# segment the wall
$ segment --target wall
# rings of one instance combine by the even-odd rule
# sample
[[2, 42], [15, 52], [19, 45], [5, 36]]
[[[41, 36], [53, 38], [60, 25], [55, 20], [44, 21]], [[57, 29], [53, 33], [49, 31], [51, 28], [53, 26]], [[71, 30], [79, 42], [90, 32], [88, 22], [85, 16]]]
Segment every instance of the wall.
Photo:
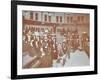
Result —
[[[10, 64], [11, 66], [10, 60], [11, 62], [10, 58], [11, 60], [10, 53], [11, 55], [10, 50], [11, 38], [10, 40], [11, 36], [10, 37], [11, 33], [11, 24], [10, 26], [11, 21], [10, 6], [10, 0], [0, 0], [0, 22], [1, 20], [0, 25], [0, 80], [10, 80]], [[49, 78], [33, 79], [29, 79], [32, 80], [99, 80], [100, 78], [100, 74], [97, 75], [92, 75], [76, 76], [71, 76], [63, 77]], [[43, 1], [54, 2], [67, 3], [71, 3], [86, 4], [97, 4], [99, 8], [98, 10], [98, 14], [100, 14], [100, 4], [99, 6], [100, 0], [35, 0], [38, 1]], [[98, 61], [100, 61], [100, 56], [99, 52], [100, 54], [100, 49], [98, 49]], [[100, 27], [98, 27], [98, 34], [100, 34]], [[100, 21], [100, 15], [98, 16], [99, 20], [97, 21]], [[99, 68], [100, 66], [100, 62], [97, 63], [99, 63], [98, 66]], [[98, 26], [100, 26], [100, 23], [98, 23]], [[100, 45], [98, 45], [98, 48], [100, 48]], [[99, 42], [100, 38], [100, 36], [98, 39]], [[99, 74], [100, 73], [100, 69], [97, 70], [99, 70]], [[97, 43], [100, 44], [100, 42]]]

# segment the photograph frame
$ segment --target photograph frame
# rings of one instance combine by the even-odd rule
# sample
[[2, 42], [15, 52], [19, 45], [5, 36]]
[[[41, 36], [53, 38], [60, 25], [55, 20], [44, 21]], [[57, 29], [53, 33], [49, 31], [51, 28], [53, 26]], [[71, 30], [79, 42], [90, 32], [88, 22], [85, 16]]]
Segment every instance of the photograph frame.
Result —
[[[13, 0], [12, 2], [11, 0], [11, 78], [14, 79], [21, 79], [32, 78], [36, 78], [51, 77], [55, 77], [68, 76], [83, 75], [97, 74], [97, 7], [96, 5], [92, 5], [78, 4], [74, 4], [56, 3], [42, 2], [26, 1], [17, 1]], [[92, 10], [90, 9], [94, 10], [94, 27], [95, 25], [94, 32], [94, 54], [95, 52], [94, 57], [94, 70], [87, 71], [75, 72], [67, 72], [59, 73], [61, 72], [56, 73], [58, 72], [52, 73], [36, 74], [32, 74], [18, 75], [17, 71], [18, 69], [17, 67], [18, 63], [17, 65], [18, 60], [17, 57], [18, 57], [17, 53], [18, 51], [18, 47], [17, 42], [18, 38], [17, 29], [18, 29], [17, 27], [18, 23], [17, 25], [18, 16], [17, 11], [18, 13], [18, 5], [35, 6], [39, 6], [52, 7], [67, 8], [73, 8], [84, 9], [88, 9]]]

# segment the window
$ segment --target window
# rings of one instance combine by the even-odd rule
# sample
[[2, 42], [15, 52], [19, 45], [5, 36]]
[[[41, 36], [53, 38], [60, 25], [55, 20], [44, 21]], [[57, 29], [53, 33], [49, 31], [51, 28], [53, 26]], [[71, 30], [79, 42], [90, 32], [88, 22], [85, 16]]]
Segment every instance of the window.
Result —
[[44, 16], [45, 20], [46, 22], [47, 20], [47, 15]]
[[30, 12], [29, 11], [25, 11], [23, 14], [25, 19], [28, 20], [30, 19]]
[[72, 15], [70, 18], [70, 22], [72, 23], [73, 19]]
[[83, 23], [84, 19], [84, 16], [81, 16], [81, 20]]
[[25, 18], [24, 14], [22, 17], [23, 21]]
[[59, 20], [59, 16], [56, 16], [56, 22], [60, 21]]
[[67, 22], [69, 23], [69, 15], [67, 18]]
[[33, 19], [33, 12], [30, 12], [30, 19]]
[[80, 22], [80, 16], [76, 17], [78, 18], [78, 22]]
[[60, 22], [62, 22], [62, 16], [60, 16]]
[[35, 20], [38, 20], [38, 13], [36, 13], [35, 16]]
[[51, 16], [49, 16], [49, 22], [51, 22]]

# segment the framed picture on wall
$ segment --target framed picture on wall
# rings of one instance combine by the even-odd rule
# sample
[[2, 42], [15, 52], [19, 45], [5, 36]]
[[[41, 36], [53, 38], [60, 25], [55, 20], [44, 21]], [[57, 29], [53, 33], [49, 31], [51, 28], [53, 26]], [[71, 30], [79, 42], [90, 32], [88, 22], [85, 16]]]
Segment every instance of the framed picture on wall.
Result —
[[97, 6], [95, 5], [76, 4], [54, 3], [43, 2], [23, 1], [18, 1], [15, 0], [11, 1], [11, 77], [12, 79], [33, 78], [52, 77], [65, 76], [80, 75], [97, 74]]

